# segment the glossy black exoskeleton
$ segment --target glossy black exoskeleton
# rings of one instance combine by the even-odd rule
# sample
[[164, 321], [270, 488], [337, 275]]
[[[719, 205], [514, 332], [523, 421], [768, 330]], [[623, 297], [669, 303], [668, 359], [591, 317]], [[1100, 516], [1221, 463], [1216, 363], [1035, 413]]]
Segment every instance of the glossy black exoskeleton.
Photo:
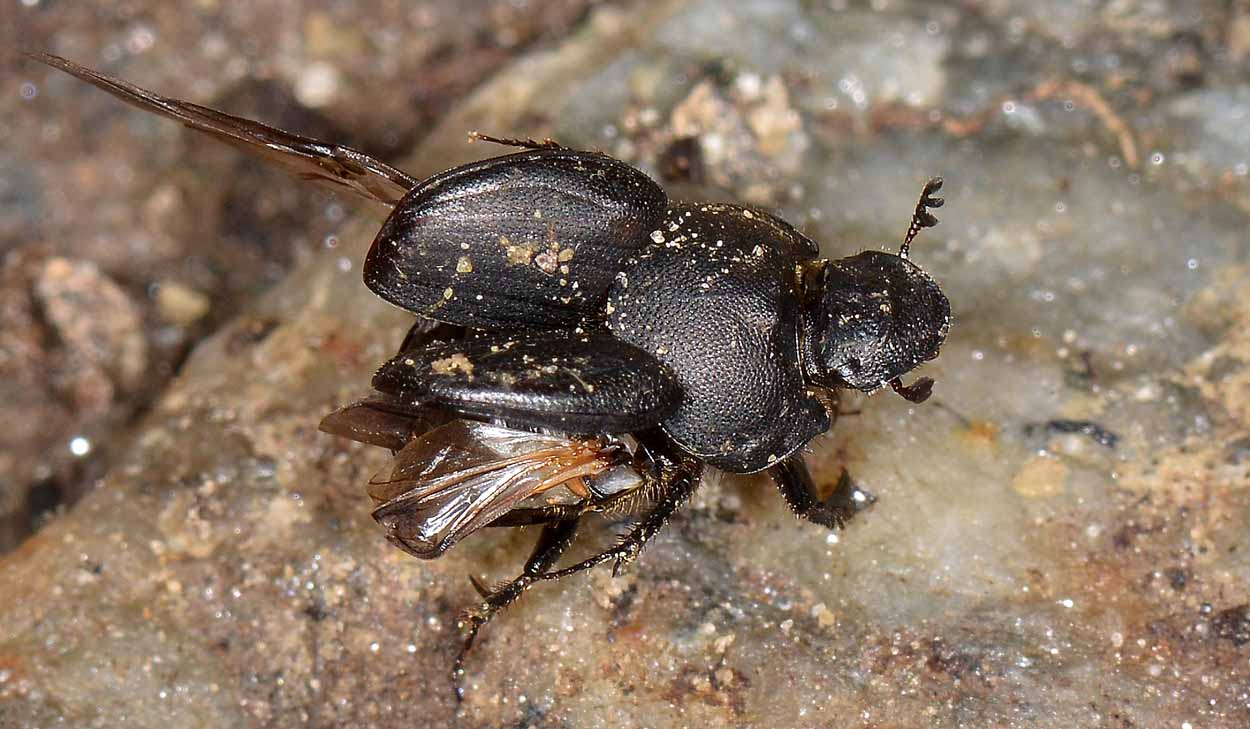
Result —
[[[325, 182], [394, 207], [366, 256], [364, 283], [382, 298], [419, 316], [400, 351], [373, 378], [374, 396], [327, 416], [322, 429], [397, 452], [394, 469], [371, 483], [376, 518], [396, 545], [419, 558], [437, 557], [461, 538], [485, 526], [544, 526], [522, 576], [493, 591], [478, 586], [484, 601], [463, 621], [467, 634], [456, 672], [481, 625], [535, 581], [559, 578], [607, 562], [628, 564], [697, 487], [705, 465], [740, 474], [767, 471], [794, 512], [822, 525], [839, 526], [854, 507], [818, 496], [800, 449], [832, 426], [841, 388], [872, 392], [888, 385], [913, 403], [929, 397], [932, 379], [904, 385], [900, 377], [936, 356], [949, 328], [950, 306], [935, 280], [908, 259], [908, 248], [919, 230], [936, 224], [938, 177], [925, 186], [898, 254], [871, 250], [837, 260], [820, 259], [816, 243], [772, 214], [737, 205], [673, 202], [644, 172], [608, 156], [543, 142], [478, 138], [518, 147], [522, 151], [466, 165], [421, 181], [361, 153], [155, 94], [48, 54], [30, 56], [89, 82], [141, 108], [162, 114], [280, 164], [306, 178]], [[567, 568], [555, 569], [583, 514], [610, 509], [633, 510], [645, 504], [640, 520], [617, 546]]]

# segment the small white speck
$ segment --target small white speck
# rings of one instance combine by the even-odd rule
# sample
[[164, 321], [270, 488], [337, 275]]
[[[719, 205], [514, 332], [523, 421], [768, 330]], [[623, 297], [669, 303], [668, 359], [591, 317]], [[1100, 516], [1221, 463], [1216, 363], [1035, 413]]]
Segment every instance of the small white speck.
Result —
[[332, 101], [338, 92], [340, 77], [338, 70], [332, 65], [322, 62], [314, 62], [306, 67], [295, 81], [294, 92], [298, 100], [306, 106], [314, 108], [324, 107]]
[[82, 436], [76, 436], [70, 440], [69, 446], [71, 453], [75, 456], [81, 457], [86, 455], [92, 450], [92, 443], [86, 438]]

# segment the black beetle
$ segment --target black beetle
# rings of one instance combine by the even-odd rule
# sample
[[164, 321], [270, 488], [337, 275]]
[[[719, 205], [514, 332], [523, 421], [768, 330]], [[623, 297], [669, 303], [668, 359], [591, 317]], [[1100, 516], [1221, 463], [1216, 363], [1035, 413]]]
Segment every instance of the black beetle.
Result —
[[[461, 622], [467, 633], [454, 676], [481, 626], [535, 581], [558, 578], [610, 561], [628, 564], [697, 487], [705, 465], [742, 475], [766, 470], [796, 514], [831, 527], [840, 525], [851, 511], [845, 502], [820, 499], [799, 451], [834, 423], [839, 388], [872, 392], [887, 385], [917, 404], [930, 396], [931, 378], [904, 386], [899, 377], [936, 356], [950, 326], [949, 302], [933, 279], [908, 259], [909, 244], [921, 229], [935, 225], [940, 177], [926, 183], [898, 254], [870, 250], [838, 260], [819, 259], [818, 245], [781, 219], [737, 204], [675, 203], [642, 171], [606, 155], [543, 142], [474, 136], [522, 150], [460, 167], [421, 181], [359, 152], [158, 95], [49, 54], [29, 56], [85, 80], [141, 108], [167, 116], [311, 178], [395, 207], [368, 252], [363, 277], [371, 291], [419, 317], [399, 353], [374, 376], [375, 396], [327, 416], [322, 429], [397, 452], [391, 475], [370, 482], [376, 518], [396, 545], [421, 558], [437, 557], [462, 537], [485, 526], [544, 526], [522, 576], [492, 591], [476, 585], [484, 601]], [[648, 504], [639, 522], [616, 546], [567, 568], [554, 569], [584, 513], [612, 509], [633, 510]], [[568, 492], [565, 500], [531, 500], [558, 487]]]

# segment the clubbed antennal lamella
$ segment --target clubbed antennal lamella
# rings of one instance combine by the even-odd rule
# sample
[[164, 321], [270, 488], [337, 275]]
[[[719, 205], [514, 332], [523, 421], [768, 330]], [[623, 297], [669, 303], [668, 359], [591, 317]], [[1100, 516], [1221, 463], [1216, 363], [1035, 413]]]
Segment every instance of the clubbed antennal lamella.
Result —
[[[919, 200], [913, 213], [907, 233], [898, 255], [907, 259], [911, 243], [921, 230], [937, 225], [940, 220], [929, 211], [930, 208], [939, 208], [945, 203], [943, 198], [933, 197], [933, 193], [939, 191], [944, 183], [940, 176], [930, 178], [924, 186]], [[932, 378], [922, 377], [911, 385], [904, 385], [901, 378], [896, 377], [888, 383], [893, 391], [908, 401], [917, 404], [924, 402], [930, 397], [934, 382]]]
[[926, 182], [913, 214], [908, 231], [899, 252], [900, 257], [907, 259], [911, 242], [922, 229], [935, 226], [940, 221], [928, 210], [932, 208], [940, 208], [944, 203], [944, 199], [933, 197], [932, 194], [940, 190], [943, 184], [943, 177], [933, 177]]

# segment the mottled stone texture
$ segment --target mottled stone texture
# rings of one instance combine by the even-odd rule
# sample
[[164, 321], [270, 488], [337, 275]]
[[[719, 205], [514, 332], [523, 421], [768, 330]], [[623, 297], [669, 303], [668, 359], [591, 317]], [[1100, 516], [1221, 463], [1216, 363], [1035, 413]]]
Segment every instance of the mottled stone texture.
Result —
[[321, 138], [330, 138], [383, 157], [409, 151], [458, 100], [519, 54], [567, 34], [587, 11], [589, 0], [553, 0], [531, 8], [506, 0], [426, 0], [418, 4], [376, 0], [272, 0], [262, 3], [172, 2], [142, 0], [114, 3], [17, 0], [0, 17], [0, 194], [0, 422], [17, 424], [0, 430], [0, 554], [13, 548], [56, 507], [71, 505], [102, 475], [130, 439], [124, 435], [166, 386], [194, 345], [237, 315], [296, 264], [335, 246], [349, 204], [309, 185], [292, 185], [252, 160], [154, 117], [137, 115], [97, 89], [16, 56], [14, 49], [48, 50], [149, 87]]
[[[888, 393], [864, 400], [811, 450], [818, 480], [831, 486], [844, 465], [879, 501], [840, 534], [795, 521], [761, 478], [713, 478], [624, 577], [604, 571], [535, 589], [487, 629], [468, 666], [466, 703], [457, 711], [446, 672], [456, 649], [455, 614], [475, 596], [465, 575], [499, 580], [518, 570], [533, 532], [476, 534], [439, 560], [420, 563], [389, 546], [371, 522], [362, 486], [387, 457], [316, 432], [319, 416], [363, 390], [372, 369], [396, 348], [409, 317], [374, 300], [358, 281], [360, 257], [378, 222], [363, 215], [345, 226], [337, 251], [316, 255], [194, 352], [101, 485], [0, 563], [0, 724], [5, 726], [924, 727], [1241, 727], [1250, 723], [1250, 567], [1244, 555], [1250, 504], [1250, 337], [1247, 28], [1245, 3], [1159, 2], [822, 3], [676, 1], [598, 10], [569, 39], [528, 54], [463, 100], [429, 135], [406, 166], [420, 174], [497, 151], [461, 143], [468, 128], [601, 148], [669, 179], [676, 196], [742, 200], [778, 208], [834, 256], [898, 243], [924, 178], [946, 176], [941, 226], [920, 236], [911, 256], [944, 284], [956, 317], [945, 351], [922, 372], [938, 380], [933, 401], [915, 407]], [[580, 550], [607, 544], [614, 525], [597, 522]]]

